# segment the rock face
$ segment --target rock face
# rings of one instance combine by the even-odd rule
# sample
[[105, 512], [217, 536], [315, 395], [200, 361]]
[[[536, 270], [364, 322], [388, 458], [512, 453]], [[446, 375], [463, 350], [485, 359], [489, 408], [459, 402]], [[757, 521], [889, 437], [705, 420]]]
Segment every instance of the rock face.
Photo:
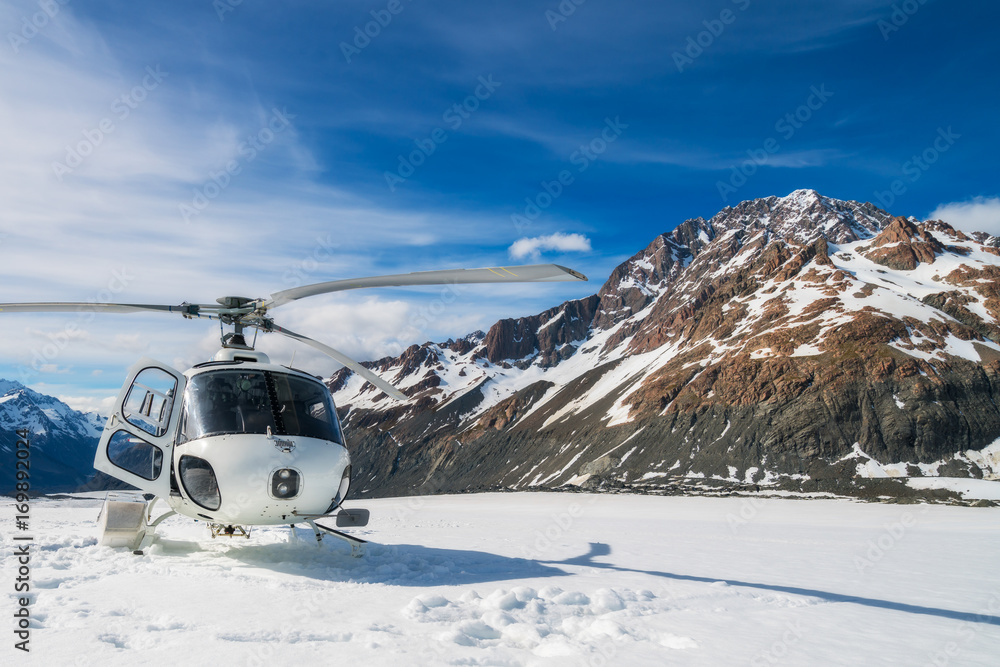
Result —
[[1000, 473], [1000, 410], [1000, 262], [995, 239], [981, 233], [967, 235], [942, 222], [898, 218], [867, 203], [839, 201], [803, 189], [788, 196], [746, 201], [709, 219], [688, 219], [616, 268], [598, 293], [525, 318], [503, 320], [460, 341], [411, 347], [400, 356], [366, 364], [412, 397], [398, 405], [346, 370], [330, 379], [355, 459], [355, 496], [574, 485], [674, 489], [712, 486], [762, 486], [883, 495], [906, 487], [877, 477], [936, 474], [990, 476]]
[[[920, 263], [933, 264], [937, 256], [945, 251], [945, 248], [928, 229], [927, 225], [917, 225], [901, 217], [896, 217], [875, 240], [871, 247], [862, 251], [866, 257], [877, 263], [896, 270], [911, 271], [917, 268]], [[950, 231], [953, 236], [957, 236], [951, 227], [940, 223], [938, 227], [939, 232], [946, 234]], [[952, 246], [951, 251], [961, 253], [960, 246]]]

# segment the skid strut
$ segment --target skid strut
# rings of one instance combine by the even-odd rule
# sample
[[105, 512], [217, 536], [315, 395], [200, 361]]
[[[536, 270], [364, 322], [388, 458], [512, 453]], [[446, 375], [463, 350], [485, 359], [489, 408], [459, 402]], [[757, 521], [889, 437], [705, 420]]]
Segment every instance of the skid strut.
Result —
[[313, 520], [307, 519], [306, 521], [314, 531], [317, 542], [321, 542], [324, 533], [345, 541], [351, 546], [351, 555], [354, 557], [364, 557], [366, 541], [359, 538], [354, 537], [342, 532], [317, 523]]
[[213, 539], [217, 537], [243, 537], [250, 538], [250, 530], [240, 525], [229, 525], [214, 523], [208, 523]]

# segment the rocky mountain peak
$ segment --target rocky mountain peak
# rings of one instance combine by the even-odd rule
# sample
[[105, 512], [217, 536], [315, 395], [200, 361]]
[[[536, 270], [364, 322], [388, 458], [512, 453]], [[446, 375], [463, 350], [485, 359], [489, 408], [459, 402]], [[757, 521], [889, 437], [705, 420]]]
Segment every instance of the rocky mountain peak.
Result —
[[[1000, 249], [988, 234], [964, 234], [944, 222], [895, 217], [867, 203], [835, 200], [808, 189], [742, 202], [709, 218], [688, 218], [616, 267], [596, 295], [563, 303], [533, 316], [500, 320], [483, 336], [409, 348], [402, 355], [370, 364], [413, 399], [406, 404], [391, 406], [351, 373], [339, 373], [332, 387], [362, 448], [357, 458], [369, 491], [399, 493], [443, 469], [453, 489], [576, 485], [591, 477], [641, 489], [711, 479], [732, 485], [787, 483], [795, 488], [818, 490], [852, 484], [856, 457], [890, 463], [908, 474], [1000, 474], [1000, 439], [996, 446], [996, 471], [983, 453], [1000, 433]], [[388, 430], [399, 447], [385, 447]]]
[[11, 380], [0, 379], [0, 396], [5, 396], [9, 394], [13, 391], [23, 390], [27, 388], [19, 382]]
[[[0, 379], [0, 455], [12, 457], [16, 446], [16, 430], [26, 429], [30, 435], [32, 451], [31, 468], [33, 489], [72, 490], [84, 483], [93, 473], [93, 459], [98, 440], [106, 420], [96, 413], [85, 413], [74, 410], [56, 398], [42, 394], [15, 381]], [[14, 484], [14, 467], [0, 465], [0, 493], [11, 490]]]
[[18, 428], [27, 428], [31, 433], [40, 434], [64, 433], [78, 437], [99, 437], [106, 419], [95, 413], [75, 411], [57, 398], [42, 394], [15, 381], [0, 379], [0, 428], [7, 428], [12, 431]]
[[[607, 328], [621, 319], [619, 315], [639, 312], [668, 286], [682, 281], [681, 274], [688, 276], [703, 276], [714, 267], [726, 265], [739, 255], [749, 256], [753, 253], [762, 253], [775, 241], [795, 246], [814, 247], [820, 239], [837, 245], [876, 237], [894, 218], [871, 204], [832, 199], [810, 189], [801, 189], [782, 197], [775, 196], [745, 201], [734, 207], [727, 207], [708, 220], [700, 217], [685, 220], [672, 231], [658, 236], [644, 249], [616, 268], [597, 295], [603, 300], [600, 309], [605, 314], [594, 324], [599, 328]], [[695, 278], [687, 291], [688, 296], [701, 290]]]
[[[412, 346], [401, 355], [365, 363], [378, 372], [391, 372], [395, 382], [421, 374], [420, 386], [434, 387], [433, 372], [444, 350], [507, 368], [552, 367], [573, 355], [595, 332], [615, 330], [602, 344], [608, 350], [631, 337], [633, 353], [663, 344], [668, 334], [682, 321], [690, 328], [692, 316], [718, 287], [717, 282], [744, 265], [757, 267], [758, 273], [771, 274], [781, 265], [788, 276], [808, 261], [828, 262], [825, 242], [842, 243], [875, 237], [893, 217], [869, 204], [827, 198], [812, 190], [797, 190], [786, 196], [755, 199], [724, 209], [708, 220], [698, 217], [685, 220], [670, 231], [656, 236], [649, 245], [616, 267], [596, 295], [567, 302], [536, 315], [498, 321], [484, 334], [473, 335], [435, 347]], [[346, 387], [351, 374], [342, 370], [330, 380], [335, 392]], [[652, 307], [651, 315], [644, 321], [635, 318]]]
[[871, 204], [833, 199], [821, 195], [814, 190], [797, 190], [784, 197], [773, 196], [742, 202], [734, 207], [726, 207], [710, 220], [710, 224], [717, 234], [738, 229], [749, 231], [764, 230], [785, 241], [807, 246], [821, 236], [836, 244], [845, 243], [873, 237], [886, 225], [892, 216]]

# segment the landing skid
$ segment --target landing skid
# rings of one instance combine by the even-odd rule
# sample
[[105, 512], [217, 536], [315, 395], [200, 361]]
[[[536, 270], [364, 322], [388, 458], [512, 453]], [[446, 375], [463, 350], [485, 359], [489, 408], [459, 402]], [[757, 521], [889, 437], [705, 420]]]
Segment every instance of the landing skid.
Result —
[[317, 523], [313, 520], [307, 519], [306, 521], [313, 530], [316, 537], [317, 543], [320, 543], [325, 533], [346, 542], [351, 546], [351, 555], [356, 558], [365, 556], [365, 546], [367, 542], [359, 538], [354, 537], [342, 532]]

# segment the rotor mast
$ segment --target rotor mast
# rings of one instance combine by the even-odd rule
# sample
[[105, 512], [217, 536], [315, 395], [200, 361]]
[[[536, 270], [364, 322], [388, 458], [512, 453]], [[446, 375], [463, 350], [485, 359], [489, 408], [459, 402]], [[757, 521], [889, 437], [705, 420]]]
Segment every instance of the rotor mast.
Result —
[[[233, 332], [221, 334], [222, 347], [243, 350], [253, 350], [255, 345], [247, 343], [244, 333], [246, 326], [253, 326], [259, 329], [269, 330], [272, 321], [264, 316], [259, 308], [260, 300], [236, 296], [218, 297], [217, 302], [223, 307], [219, 310], [220, 330], [223, 324], [233, 325]], [[251, 318], [260, 322], [243, 321]]]

